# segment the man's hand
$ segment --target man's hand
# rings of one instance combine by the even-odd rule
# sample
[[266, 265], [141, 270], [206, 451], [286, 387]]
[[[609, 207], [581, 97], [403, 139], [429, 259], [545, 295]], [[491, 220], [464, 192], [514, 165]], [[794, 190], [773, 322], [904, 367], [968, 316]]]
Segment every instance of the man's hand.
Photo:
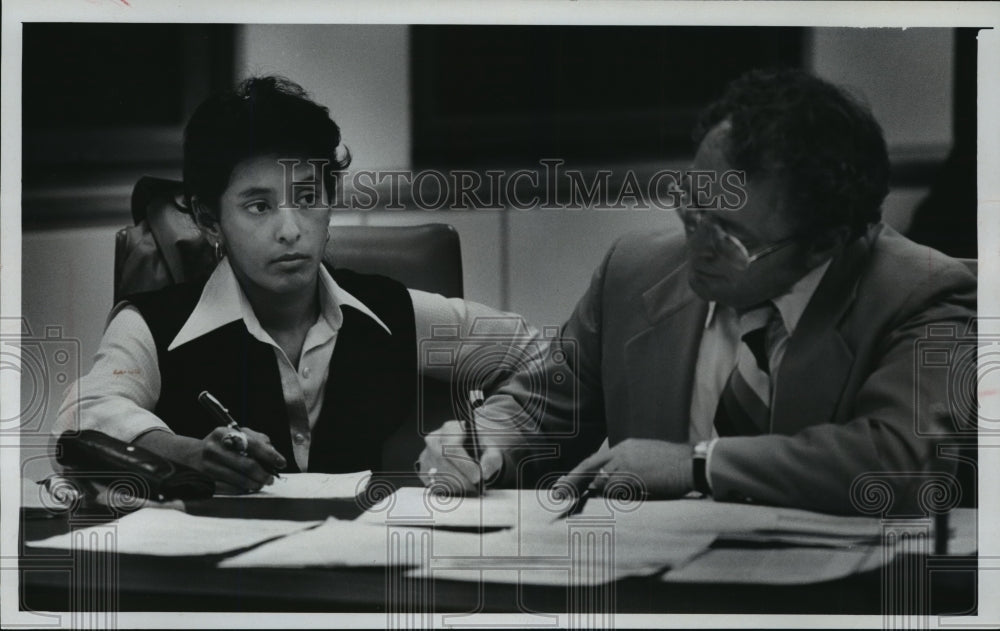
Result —
[[607, 450], [602, 450], [585, 459], [569, 473], [558, 480], [557, 485], [571, 485], [579, 494], [588, 487], [596, 491], [601, 491], [618, 476], [622, 479], [626, 473], [636, 476], [641, 480], [643, 488], [639, 489], [647, 494], [650, 499], [660, 499], [680, 497], [694, 489], [692, 466], [692, 449], [690, 445], [650, 439], [627, 439]]
[[245, 456], [223, 445], [222, 438], [232, 430], [225, 427], [218, 427], [201, 440], [164, 431], [153, 431], [139, 437], [134, 443], [207, 474], [215, 480], [219, 491], [226, 493], [243, 493], [259, 491], [264, 485], [272, 484], [274, 480], [269, 468], [283, 469], [287, 464], [281, 454], [274, 448], [266, 435], [246, 428], [241, 429], [248, 442]]
[[437, 430], [425, 436], [426, 447], [421, 453], [417, 464], [420, 477], [424, 484], [428, 486], [442, 485], [451, 493], [456, 494], [473, 495], [479, 493], [481, 480], [490, 480], [502, 469], [503, 459], [501, 450], [497, 447], [487, 444], [482, 435], [478, 436], [482, 452], [480, 462], [476, 463], [472, 455], [465, 450], [468, 435], [465, 422], [454, 420], [445, 423]]

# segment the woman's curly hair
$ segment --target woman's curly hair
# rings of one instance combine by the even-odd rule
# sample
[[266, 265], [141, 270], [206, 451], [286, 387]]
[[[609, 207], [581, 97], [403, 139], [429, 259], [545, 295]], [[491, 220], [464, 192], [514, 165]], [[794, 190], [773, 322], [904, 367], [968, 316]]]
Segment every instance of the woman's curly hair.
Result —
[[198, 106], [185, 128], [183, 170], [184, 190], [189, 202], [195, 195], [206, 211], [218, 218], [219, 200], [229, 183], [233, 168], [243, 160], [264, 155], [275, 155], [286, 158], [325, 160], [324, 181], [328, 195], [333, 196], [338, 172], [346, 168], [351, 162], [350, 152], [341, 145], [340, 127], [330, 118], [329, 109], [314, 102], [298, 84], [279, 76], [265, 76], [246, 79], [233, 90], [212, 96]]
[[784, 185], [784, 206], [797, 223], [799, 237], [812, 240], [842, 226], [848, 226], [852, 239], [881, 219], [881, 205], [888, 191], [889, 160], [882, 131], [869, 109], [837, 86], [797, 69], [751, 70], [728, 85], [722, 97], [705, 108], [692, 135], [697, 145], [713, 127], [725, 120], [732, 124], [727, 136], [726, 157], [733, 167], [745, 171], [748, 178], [758, 174], [777, 177]]

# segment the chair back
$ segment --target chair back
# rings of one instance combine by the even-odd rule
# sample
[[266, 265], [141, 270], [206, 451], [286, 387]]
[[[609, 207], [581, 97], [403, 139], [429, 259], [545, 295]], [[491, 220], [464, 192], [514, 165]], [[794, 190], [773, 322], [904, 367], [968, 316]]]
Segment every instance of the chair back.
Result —
[[460, 241], [458, 233], [452, 225], [437, 223], [409, 226], [335, 226], [330, 229], [331, 235], [324, 259], [335, 267], [350, 269], [361, 273], [378, 274], [394, 278], [408, 287], [457, 298], [463, 297], [463, 286]]

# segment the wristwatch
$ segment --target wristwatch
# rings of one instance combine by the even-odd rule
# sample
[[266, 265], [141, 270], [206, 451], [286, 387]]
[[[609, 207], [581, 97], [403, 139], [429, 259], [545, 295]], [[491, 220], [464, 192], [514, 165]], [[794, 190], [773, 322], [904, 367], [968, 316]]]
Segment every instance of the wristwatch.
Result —
[[708, 483], [707, 472], [707, 459], [708, 455], [709, 441], [703, 441], [693, 445], [692, 457], [693, 479], [694, 489], [698, 492], [704, 495], [711, 495], [711, 489]]

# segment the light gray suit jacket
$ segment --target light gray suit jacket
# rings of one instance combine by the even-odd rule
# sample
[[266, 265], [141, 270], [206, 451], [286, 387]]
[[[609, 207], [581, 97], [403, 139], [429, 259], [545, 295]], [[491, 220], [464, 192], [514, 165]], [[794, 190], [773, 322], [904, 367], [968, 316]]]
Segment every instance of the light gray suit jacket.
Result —
[[[715, 446], [709, 473], [716, 499], [745, 500], [841, 513], [856, 512], [849, 495], [852, 481], [868, 472], [922, 473], [930, 468], [937, 439], [955, 429], [948, 380], [958, 367], [922, 366], [921, 345], [931, 325], [944, 325], [967, 342], [976, 307], [976, 279], [961, 262], [914, 243], [884, 225], [877, 225], [833, 260], [790, 339], [776, 378], [771, 433], [762, 436], [721, 438]], [[529, 364], [489, 401], [489, 417], [508, 419], [524, 442], [557, 445], [558, 458], [535, 459], [520, 472], [566, 471], [597, 449], [606, 435], [612, 445], [630, 437], [686, 442], [696, 359], [708, 305], [689, 288], [684, 236], [676, 231], [624, 236], [611, 248], [562, 331], [561, 354], [550, 352], [535, 365]], [[886, 475], [897, 495], [912, 493], [913, 475]], [[966, 396], [975, 400], [975, 383], [962, 383]]]

